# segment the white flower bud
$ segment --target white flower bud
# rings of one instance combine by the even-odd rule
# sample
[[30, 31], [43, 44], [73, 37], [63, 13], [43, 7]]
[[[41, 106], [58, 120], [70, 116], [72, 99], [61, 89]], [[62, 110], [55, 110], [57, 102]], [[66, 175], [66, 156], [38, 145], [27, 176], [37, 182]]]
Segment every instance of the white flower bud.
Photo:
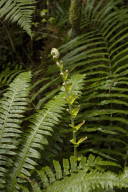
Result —
[[60, 66], [60, 62], [58, 61], [57, 60], [56, 64], [59, 68]]
[[60, 56], [60, 54], [58, 50], [59, 49], [53, 48], [52, 47], [51, 54], [53, 57], [53, 59], [58, 59]]
[[63, 74], [65, 73], [61, 72], [60, 75], [63, 76]]

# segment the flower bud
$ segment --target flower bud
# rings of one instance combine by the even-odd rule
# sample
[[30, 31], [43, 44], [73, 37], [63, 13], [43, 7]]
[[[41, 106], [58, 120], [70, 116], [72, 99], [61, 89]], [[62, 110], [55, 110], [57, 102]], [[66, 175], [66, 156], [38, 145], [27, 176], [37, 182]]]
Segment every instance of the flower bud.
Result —
[[57, 60], [56, 64], [59, 68], [60, 66], [60, 62], [58, 61]]
[[55, 59], [59, 59], [60, 55], [59, 51], [57, 50], [59, 49], [53, 48], [52, 47], [51, 54], [54, 60]]
[[59, 74], [62, 76], [65, 74], [62, 72]]

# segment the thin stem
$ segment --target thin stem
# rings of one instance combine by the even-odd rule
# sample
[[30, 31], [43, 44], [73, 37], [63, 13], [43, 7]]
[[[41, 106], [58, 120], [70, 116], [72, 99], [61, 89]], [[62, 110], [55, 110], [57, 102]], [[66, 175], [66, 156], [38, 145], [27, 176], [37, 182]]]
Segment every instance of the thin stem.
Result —
[[[56, 63], [60, 70], [60, 75], [62, 76], [63, 84], [65, 87], [65, 94], [67, 98], [69, 98], [71, 93], [70, 92], [66, 87], [68, 82], [67, 83], [68, 74], [66, 74], [64, 73], [69, 71], [64, 71], [63, 66], [63, 62], [60, 61], [58, 57], [59, 53], [57, 49], [56, 51], [55, 47], [51, 52], [55, 61], [56, 61]], [[74, 147], [74, 156], [77, 161], [78, 154], [77, 147], [78, 147], [77, 144], [77, 132], [76, 130], [73, 130], [72, 135], [73, 136], [72, 141], [72, 143]], [[68, 104], [68, 108], [70, 115], [71, 128], [72, 127], [74, 129], [75, 125], [75, 121], [74, 116], [72, 113], [73, 109], [73, 103], [67, 102]]]
[[[78, 156], [77, 147], [75, 143], [74, 146], [74, 157], [77, 159]], [[75, 131], [73, 131], [73, 139], [74, 143], [78, 142], [77, 141], [77, 132]], [[71, 124], [73, 128], [75, 125], [74, 119], [73, 119], [71, 115]], [[71, 111], [72, 110], [72, 106], [70, 104], [69, 106], [69, 110]]]
[[[77, 147], [74, 143], [74, 157], [77, 159], [78, 156]], [[76, 144], [76, 140], [77, 134], [76, 136], [76, 131], [73, 131], [73, 139]]]

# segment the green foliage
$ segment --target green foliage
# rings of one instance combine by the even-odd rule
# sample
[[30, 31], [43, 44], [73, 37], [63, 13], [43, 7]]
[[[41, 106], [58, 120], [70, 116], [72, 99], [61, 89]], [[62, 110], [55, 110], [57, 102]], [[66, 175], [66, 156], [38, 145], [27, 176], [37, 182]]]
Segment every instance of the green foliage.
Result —
[[[0, 171], [1, 187], [0, 185], [1, 190], [5, 191], [5, 190], [14, 192], [20, 190], [20, 184], [24, 182], [28, 178], [31, 176], [31, 171], [35, 169], [35, 166], [39, 163], [38, 161], [41, 157], [41, 151], [43, 151], [48, 142], [50, 136], [54, 135], [53, 133], [56, 129], [53, 128], [59, 123], [66, 103], [64, 98], [65, 94], [63, 91], [61, 92], [51, 100], [47, 103], [44, 106], [41, 110], [37, 111], [33, 115], [29, 117], [29, 125], [27, 131], [21, 129], [21, 124], [23, 120], [24, 115], [23, 114], [26, 110], [26, 106], [28, 103], [27, 96], [28, 98], [28, 92], [30, 88], [29, 84], [31, 76], [30, 72], [26, 72], [19, 74], [9, 86], [8, 90], [4, 94], [1, 100], [0, 119], [1, 124], [0, 129], [0, 140], [1, 144], [0, 149], [1, 156], [0, 157], [0, 165], [1, 163]], [[84, 75], [75, 75], [71, 78], [70, 83], [72, 83], [72, 88], [77, 94], [81, 88], [81, 83]]]
[[39, 151], [44, 149], [44, 145], [48, 144], [47, 140], [47, 136], [51, 136], [51, 135], [53, 131], [53, 127], [58, 124], [59, 120], [61, 116], [60, 114], [62, 113], [63, 107], [65, 103], [62, 94], [61, 94], [57, 96], [56, 97], [56, 98], [45, 105], [44, 109], [36, 113], [33, 116], [30, 121], [31, 123], [29, 127], [30, 127], [30, 131], [26, 138], [21, 150], [21, 152], [19, 153], [17, 161], [16, 160], [15, 165], [12, 173], [11, 174], [11, 180], [9, 188], [9, 191], [11, 188], [11, 191], [15, 191], [16, 185], [16, 181], [18, 177], [21, 178], [24, 176], [29, 177], [30, 175], [30, 171], [35, 168], [36, 163], [36, 159], [40, 159], [40, 155]]
[[[68, 42], [60, 47], [60, 51], [63, 57], [61, 62], [68, 68], [68, 72], [64, 70], [61, 74], [65, 84], [59, 93], [61, 82], [57, 68], [52, 65], [39, 67], [38, 62], [34, 70], [34, 78], [33, 85], [30, 87], [30, 82], [31, 76], [30, 72], [20, 73], [22, 68], [6, 68], [0, 75], [0, 97], [2, 97], [0, 103], [0, 192], [19, 192], [39, 192], [43, 191], [47, 192], [70, 192], [74, 191], [83, 192], [108, 192], [127, 191], [128, 187], [127, 181], [128, 177], [127, 162], [128, 155], [127, 151], [128, 147], [127, 141], [128, 137], [127, 128], [128, 120], [128, 112], [127, 108], [128, 104], [127, 88], [128, 76], [127, 52], [128, 28], [127, 22], [128, 14], [128, 8], [124, 7], [121, 0], [110, 0], [106, 1], [102, 0], [87, 0], [85, 6], [83, 2], [81, 20], [77, 20], [80, 12], [77, 8], [78, 14], [69, 14], [72, 26], [78, 22], [80, 26], [81, 35]], [[31, 25], [32, 15], [35, 5], [35, 0], [29, 1], [10, 1], [1, 0], [0, 5], [0, 17], [11, 22], [17, 22], [31, 36]], [[47, 38], [52, 37], [59, 40], [59, 44], [64, 40], [65, 32], [57, 34], [60, 28], [62, 30], [68, 27], [68, 9], [69, 2], [63, 0], [60, 2], [55, 0], [54, 2], [47, 1], [47, 4], [50, 8], [48, 18], [54, 17], [54, 22], [58, 22], [57, 27], [48, 20], [45, 30], [50, 23], [57, 33], [49, 35], [46, 30]], [[77, 160], [71, 156], [73, 152], [71, 142], [75, 146], [80, 144], [78, 153], [87, 157], [80, 156]], [[76, 103], [76, 108], [70, 108], [70, 113], [66, 112], [63, 114], [65, 108], [67, 108], [66, 103], [71, 104]], [[73, 130], [77, 131], [79, 139], [71, 139]], [[42, 35], [42, 29], [39, 30], [39, 40], [41, 44], [45, 34]], [[8, 38], [12, 47], [14, 43], [7, 27]], [[69, 114], [71, 115], [77, 113], [76, 118], [72, 119], [69, 128]], [[64, 94], [65, 89], [70, 89], [72, 86], [71, 96], [69, 91], [68, 96]], [[48, 53], [51, 45], [49, 45], [50, 40], [45, 45]], [[99, 155], [112, 161], [107, 161], [98, 157]], [[82, 105], [78, 114], [78, 104]], [[76, 74], [77, 70], [85, 75]], [[81, 141], [88, 137], [86, 143]], [[124, 171], [119, 170], [123, 164]], [[9, 52], [5, 45], [5, 53]], [[76, 101], [78, 95], [81, 96], [77, 102]], [[96, 157], [89, 154], [96, 153]], [[43, 10], [42, 3], [39, 9]], [[17, 47], [14, 46], [14, 55]], [[30, 89], [31, 91], [29, 99], [28, 96]], [[73, 76], [69, 76], [72, 70]], [[20, 60], [18, 54], [16, 59]], [[29, 55], [30, 62], [32, 57]], [[57, 159], [52, 162], [53, 158]], [[52, 62], [48, 59], [48, 63]], [[85, 120], [85, 125], [82, 121]]]
[[25, 0], [27, 1], [21, 0], [11, 0], [5, 1], [7, 0], [1, 0], [0, 3], [0, 18], [3, 18], [4, 20], [8, 20], [12, 22], [17, 22], [31, 37], [31, 29], [32, 19], [32, 15], [34, 11], [35, 7], [35, 0]]
[[127, 8], [118, 9], [120, 1], [97, 1], [97, 3], [93, 0], [91, 1], [87, 1], [86, 8], [83, 7], [81, 30], [84, 30], [83, 34], [64, 45], [60, 49], [65, 56], [63, 58], [64, 62], [69, 69], [81, 72], [86, 74], [86, 78], [85, 83], [83, 96], [81, 100], [82, 106], [82, 112], [79, 117], [79, 120], [84, 120], [88, 123], [81, 129], [81, 135], [88, 135], [89, 140], [91, 140], [91, 144], [85, 145], [81, 150], [82, 153], [91, 152], [99, 154], [105, 157], [112, 157], [127, 162], [127, 136], [128, 112], [127, 107], [128, 99], [127, 95], [128, 91], [127, 87], [128, 77], [127, 50], [128, 52], [127, 43], [128, 34], [127, 29]]
[[69, 13], [69, 21], [71, 25], [71, 38], [75, 37], [76, 36], [80, 33], [80, 27], [81, 13], [81, 8], [82, 2], [80, 1], [75, 0], [71, 0], [71, 3]]
[[[38, 174], [43, 185], [40, 184], [40, 186], [43, 186], [45, 192], [47, 191], [50, 192], [68, 191], [72, 192], [75, 191], [82, 192], [86, 191], [89, 192], [103, 190], [109, 190], [109, 191], [115, 187], [115, 186], [119, 188], [126, 187], [128, 186], [127, 181], [127, 169], [122, 173], [124, 174], [117, 175], [112, 172], [105, 171], [105, 169], [103, 169], [103, 165], [105, 168], [107, 165], [112, 166], [117, 166], [114, 163], [105, 161], [98, 157], [96, 158], [92, 155], [91, 154], [88, 158], [82, 157], [79, 163], [77, 164], [75, 157], [70, 157], [70, 159], [63, 159], [63, 163], [61, 164], [57, 161], [53, 161], [53, 169], [47, 166], [37, 171]], [[37, 182], [35, 188], [35, 189], [39, 189], [37, 187]], [[33, 181], [31, 184], [33, 185]], [[40, 190], [41, 192], [41, 187]]]
[[23, 71], [19, 66], [17, 66], [13, 69], [9, 69], [11, 68], [7, 67], [3, 70], [2, 71], [0, 74], [0, 90], [1, 88], [0, 93], [0, 97], [2, 95], [5, 90], [6, 87], [9, 86], [9, 85], [18, 74]]
[[67, 23], [68, 22], [68, 18], [69, 12], [68, 14], [69, 10], [66, 8], [70, 6], [70, 2], [68, 1], [56, 1], [54, 2], [55, 6], [55, 9], [50, 10], [52, 11], [52, 17], [53, 15], [56, 19], [56, 25], [61, 28], [63, 29]]
[[20, 140], [19, 137], [20, 137], [22, 132], [21, 129], [20, 125], [22, 121], [23, 117], [23, 113], [25, 112], [27, 103], [28, 90], [31, 74], [28, 72], [24, 72], [26, 73], [21, 73], [10, 85], [6, 93], [4, 93], [4, 97], [3, 98], [0, 102], [0, 188], [3, 188], [5, 183], [5, 179], [2, 179], [8, 175], [10, 167], [12, 167], [12, 161], [10, 158], [14, 156], [16, 157], [16, 151], [18, 144]]
[[[83, 122], [76, 125], [75, 124], [76, 116], [77, 118], [80, 109], [80, 105], [79, 105], [77, 100], [80, 94], [80, 90], [79, 89], [79, 94], [74, 90], [73, 83], [69, 79], [69, 71], [64, 69], [64, 64], [62, 60], [59, 59], [60, 55], [59, 51], [55, 48], [53, 48], [51, 52], [51, 54], [57, 65], [60, 71], [60, 74], [62, 78], [63, 84], [63, 89], [64, 89], [66, 104], [67, 102], [68, 106], [67, 110], [70, 116], [70, 123], [69, 125], [72, 129], [72, 139], [69, 141], [73, 144], [74, 148], [74, 156], [77, 160], [78, 156], [78, 152], [77, 149], [81, 143], [83, 143], [87, 138], [88, 137], [80, 138], [78, 141], [77, 139], [77, 135], [79, 130], [84, 123]], [[81, 82], [78, 84], [81, 84], [81, 89], [83, 86], [83, 81], [79, 81], [77, 82]], [[81, 78], [79, 79], [81, 80]]]

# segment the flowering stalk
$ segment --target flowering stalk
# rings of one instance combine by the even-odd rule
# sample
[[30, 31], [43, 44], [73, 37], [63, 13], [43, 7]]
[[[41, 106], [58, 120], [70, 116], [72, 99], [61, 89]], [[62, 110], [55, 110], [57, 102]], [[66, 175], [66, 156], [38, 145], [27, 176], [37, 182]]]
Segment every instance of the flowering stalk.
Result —
[[68, 111], [70, 115], [70, 119], [71, 123], [69, 125], [72, 129], [72, 139], [69, 141], [73, 144], [74, 148], [74, 156], [76, 159], [77, 161], [78, 157], [78, 151], [77, 149], [79, 145], [87, 139], [87, 137], [83, 138], [82, 138], [77, 141], [77, 133], [81, 127], [85, 122], [84, 121], [81, 123], [77, 125], [75, 125], [75, 120], [77, 116], [80, 109], [80, 105], [76, 104], [76, 99], [77, 101], [78, 96], [74, 90], [73, 91], [73, 86], [69, 78], [69, 74], [68, 70], [65, 70], [64, 67], [63, 61], [58, 58], [60, 58], [60, 54], [58, 50], [55, 48], [54, 47], [51, 51], [51, 56], [52, 54], [53, 59], [58, 67], [60, 71], [60, 74], [62, 78], [63, 82], [63, 86], [65, 94], [65, 98], [68, 105], [68, 107], [67, 111]]

